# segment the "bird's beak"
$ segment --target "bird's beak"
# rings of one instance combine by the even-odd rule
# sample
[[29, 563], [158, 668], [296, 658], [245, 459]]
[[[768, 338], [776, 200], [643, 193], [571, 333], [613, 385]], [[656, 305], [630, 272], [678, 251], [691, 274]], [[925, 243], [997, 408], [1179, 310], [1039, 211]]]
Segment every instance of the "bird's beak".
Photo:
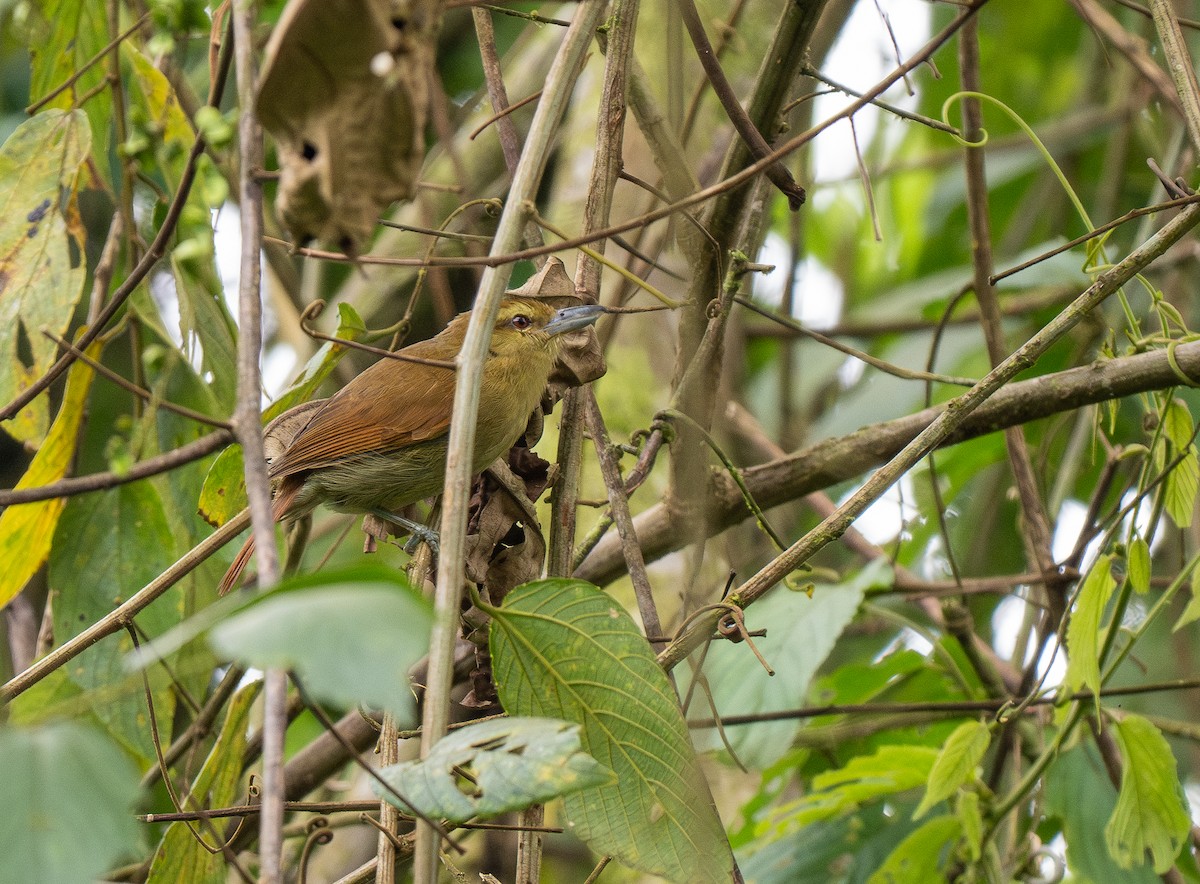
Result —
[[543, 330], [547, 335], [552, 336], [584, 328], [596, 321], [599, 316], [605, 312], [605, 308], [598, 304], [568, 307], [558, 310]]

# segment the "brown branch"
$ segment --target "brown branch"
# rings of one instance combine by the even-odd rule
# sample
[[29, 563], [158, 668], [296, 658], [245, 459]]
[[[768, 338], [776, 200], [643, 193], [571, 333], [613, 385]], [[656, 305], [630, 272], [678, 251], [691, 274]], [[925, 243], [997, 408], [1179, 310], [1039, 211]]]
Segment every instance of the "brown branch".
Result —
[[923, 64], [972, 16], [989, 0], [973, 0], [962, 12], [900, 67], [891, 72], [857, 100], [817, 125], [780, 145], [763, 158], [722, 180], [676, 201], [632, 219], [556, 243], [483, 257], [436, 256], [428, 258], [397, 258], [369, 255], [352, 257], [343, 253], [301, 247], [273, 237], [264, 237], [264, 242], [280, 245], [299, 255], [344, 263], [371, 264], [412, 267], [432, 266], [463, 267], [496, 267], [571, 249], [649, 225], [735, 189], [764, 171], [771, 164], [799, 149], [835, 123], [857, 112], [909, 72]]
[[0, 490], [0, 506], [14, 505], [77, 495], [115, 487], [163, 473], [200, 459], [226, 446], [233, 441], [233, 434], [226, 429], [209, 434], [163, 454], [138, 462], [127, 470], [119, 472], [105, 472], [64, 479], [49, 485], [11, 490]]
[[134, 617], [246, 528], [249, 524], [249, 510], [243, 510], [117, 608], [62, 645], [56, 648], [0, 687], [0, 706], [4, 705], [104, 638], [122, 630]]
[[[693, 0], [675, 0], [702, 67], [717, 97], [736, 131], [753, 157], [758, 161], [769, 155], [771, 151], [769, 144], [741, 105], [722, 69], [720, 63], [708, 38]], [[794, 181], [791, 174], [781, 162], [776, 161], [765, 168], [766, 177], [787, 197], [791, 209], [796, 212], [804, 203], [807, 197], [804, 189]]]
[[[947, 447], [1012, 426], [1066, 412], [1087, 405], [1178, 385], [1181, 378], [1173, 371], [1166, 351], [1159, 350], [1089, 365], [1010, 384], [1000, 389], [939, 444]], [[824, 441], [773, 462], [744, 470], [744, 482], [763, 509], [784, 504], [810, 493], [855, 478], [889, 460], [948, 408], [941, 405], [893, 420], [866, 426], [848, 435]], [[635, 526], [646, 560], [652, 561], [680, 548], [691, 539], [681, 533], [677, 514], [665, 503], [650, 508], [635, 519]], [[707, 531], [712, 536], [750, 517], [740, 492], [730, 482], [715, 477], [709, 481]], [[606, 536], [575, 572], [578, 577], [603, 586], [623, 574], [623, 556], [616, 536]], [[1189, 377], [1200, 379], [1200, 341], [1178, 345], [1174, 354], [1179, 366]]]
[[[832, 704], [736, 716], [688, 720], [688, 726], [693, 729], [743, 725], [771, 721], [800, 720], [833, 715], [877, 714], [898, 714], [920, 712], [947, 712], [971, 715], [983, 712], [998, 712], [1012, 707], [1012, 701], [1002, 697], [979, 700], [844, 704]], [[1102, 689], [1099, 693], [1101, 698], [1140, 695], [1173, 691], [1200, 689], [1200, 679], [1180, 679], [1172, 681], [1123, 687]], [[1095, 699], [1097, 695], [1090, 691], [1081, 691], [1065, 696], [1057, 695], [1033, 698], [1025, 707], [1056, 705], [1065, 701], [1089, 702]]]

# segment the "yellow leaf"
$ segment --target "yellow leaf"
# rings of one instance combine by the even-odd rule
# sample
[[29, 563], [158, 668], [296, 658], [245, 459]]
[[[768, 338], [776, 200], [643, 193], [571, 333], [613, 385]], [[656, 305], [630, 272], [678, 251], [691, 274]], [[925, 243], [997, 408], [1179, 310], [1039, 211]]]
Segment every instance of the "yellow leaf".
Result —
[[[65, 497], [50, 500], [9, 506], [0, 516], [0, 561], [7, 563], [7, 567], [0, 571], [0, 608], [6, 606], [47, 559], [54, 531], [66, 502]], [[87, 396], [94, 374], [86, 364], [76, 362], [70, 370], [62, 406], [47, 435], [26, 472], [17, 484], [16, 489], [38, 487], [52, 483], [64, 477], [72, 462]], [[94, 359], [99, 358], [101, 346], [95, 342], [86, 352]]]

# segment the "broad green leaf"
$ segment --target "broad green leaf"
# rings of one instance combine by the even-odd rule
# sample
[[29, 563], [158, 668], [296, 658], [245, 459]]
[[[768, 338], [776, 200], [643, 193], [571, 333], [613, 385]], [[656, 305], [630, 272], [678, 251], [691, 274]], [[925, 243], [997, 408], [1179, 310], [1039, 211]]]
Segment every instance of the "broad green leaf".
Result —
[[910, 884], [943, 880], [942, 872], [962, 831], [961, 823], [955, 816], [944, 815], [929, 820], [912, 833], [896, 848], [883, 865], [868, 878], [868, 884]]
[[361, 703], [391, 711], [401, 720], [410, 720], [414, 704], [407, 671], [426, 653], [433, 618], [428, 602], [398, 574], [381, 567], [364, 567], [285, 582], [275, 591], [258, 599], [211, 630], [210, 641], [216, 651], [259, 668], [290, 668], [314, 698], [343, 707]]
[[[223, 197], [215, 203], [209, 203], [203, 182], [216, 174], [208, 157], [202, 156], [197, 164], [196, 179], [179, 220], [170, 260], [178, 310], [180, 335], [188, 360], [201, 366], [217, 399], [227, 410], [232, 408], [236, 384], [236, 360], [235, 325], [226, 305], [223, 288], [215, 267], [211, 211], [222, 208]], [[148, 58], [127, 41], [121, 45], [121, 57], [129, 89], [131, 126], [143, 134], [148, 163], [154, 163], [169, 193], [178, 190], [196, 134], [168, 79]]]
[[956, 814], [962, 826], [962, 831], [970, 860], [978, 862], [982, 855], [984, 829], [979, 794], [973, 791], [961, 793], [956, 805]]
[[914, 819], [920, 819], [935, 805], [953, 795], [959, 788], [972, 780], [990, 742], [990, 733], [985, 723], [978, 721], [968, 721], [956, 728], [944, 745], [931, 769], [926, 792], [914, 815]]
[[1181, 461], [1172, 467], [1166, 479], [1163, 493], [1165, 510], [1177, 527], [1183, 528], [1191, 527], [1197, 494], [1200, 489], [1200, 462], [1194, 445], [1187, 448]]
[[[83, 111], [46, 110], [21, 124], [0, 147], [0, 402], [9, 402], [43, 373], [59, 356], [57, 345], [41, 333], [43, 328], [65, 335], [87, 273], [82, 256], [85, 234], [77, 212], [74, 194], [81, 165], [88, 156], [91, 137]], [[15, 420], [3, 424], [3, 430], [21, 442], [40, 443], [46, 431], [47, 414], [44, 396], [21, 411]]]
[[611, 855], [636, 868], [679, 882], [728, 882], [733, 861], [725, 834], [704, 784], [674, 692], [650, 648], [627, 613], [604, 592], [580, 580], [543, 580], [520, 587], [509, 594], [502, 609], [491, 610], [490, 645], [497, 688], [508, 713], [557, 718], [582, 724], [583, 750], [616, 773], [616, 783], [583, 790], [563, 798], [571, 829], [599, 853]]
[[1154, 725], [1138, 715], [1129, 714], [1118, 720], [1114, 729], [1122, 757], [1122, 780], [1116, 806], [1104, 831], [1109, 853], [1121, 868], [1128, 869], [1145, 864], [1148, 857], [1157, 875], [1165, 874], [1173, 865], [1190, 832], [1190, 818], [1177, 773], [1175, 759], [1166, 740]]
[[1112, 573], [1112, 554], [1106, 554], [1099, 557], [1082, 582], [1067, 630], [1067, 644], [1069, 651], [1066, 681], [1071, 689], [1087, 688], [1096, 695], [1096, 706], [1099, 707], [1099, 692], [1101, 687], [1099, 654], [1104, 611], [1116, 586]]
[[1150, 590], [1151, 566], [1149, 546], [1145, 540], [1139, 535], [1135, 535], [1128, 548], [1128, 578], [1133, 589], [1140, 594], [1144, 594]]
[[[152, 484], [141, 481], [70, 499], [55, 530], [48, 575], [56, 641], [64, 642], [112, 611], [173, 562], [174, 544], [162, 502]], [[129, 673], [123, 657], [132, 647], [132, 639], [125, 631], [90, 648], [64, 666], [69, 679], [83, 688], [98, 721], [146, 766], [155, 758], [146, 723], [145, 699], [141, 676]], [[176, 625], [184, 615], [182, 590], [174, 589], [138, 615], [138, 629], [151, 639]], [[161, 668], [149, 670], [156, 712], [162, 721], [172, 720], [177, 696]]]
[[1104, 830], [1116, 801], [1116, 790], [1111, 784], [1094, 743], [1085, 742], [1059, 755], [1052, 764], [1045, 779], [1046, 810], [1050, 817], [1058, 820], [1066, 843], [1066, 858], [1069, 868], [1083, 880], [1097, 884], [1118, 880], [1124, 884], [1151, 884], [1160, 880], [1148, 866], [1140, 866], [1124, 871], [1117, 866], [1108, 852]]
[[1164, 483], [1163, 495], [1164, 507], [1168, 515], [1178, 527], [1185, 528], [1191, 525], [1198, 491], [1200, 487], [1200, 461], [1197, 457], [1196, 448], [1192, 441], [1194, 426], [1191, 415], [1186, 405], [1180, 399], [1173, 399], [1163, 412], [1163, 431], [1170, 444], [1169, 458], [1173, 460], [1182, 454], [1182, 460], [1171, 469]]
[[[230, 445], [215, 459], [205, 481], [199, 504], [199, 512], [211, 525], [222, 525], [247, 505], [244, 483], [244, 463], [240, 446]], [[311, 399], [336, 366], [348, 348], [341, 344], [326, 342], [312, 356], [295, 382], [263, 412], [264, 424], [283, 414], [286, 410]], [[362, 320], [350, 305], [343, 303], [339, 305], [339, 322], [335, 336], [347, 340], [357, 340], [365, 329]]]
[[[261, 688], [262, 682], [254, 682], [239, 690], [231, 702], [220, 733], [209, 755], [191, 787], [190, 794], [209, 808], [228, 806], [239, 800], [243, 763], [251, 710]], [[175, 884], [180, 881], [192, 884], [223, 884], [227, 879], [227, 865], [221, 853], [212, 853], [201, 844], [185, 822], [175, 822], [169, 826], [153, 857], [146, 884]], [[219, 843], [220, 829], [193, 823], [198, 834], [212, 847]]]
[[[0, 515], [0, 561], [8, 564], [0, 571], [0, 607], [7, 605], [46, 560], [51, 547], [51, 539], [66, 502], [63, 497], [45, 501], [9, 506]], [[77, 362], [69, 369], [66, 391], [57, 417], [25, 473], [16, 485], [17, 489], [38, 487], [55, 482], [66, 475], [73, 461], [85, 404], [94, 373], [92, 369], [82, 362]], [[95, 359], [100, 351], [99, 344], [93, 344], [87, 351]]]
[[789, 837], [764, 843], [753, 843], [737, 853], [740, 867], [746, 881], [756, 884], [816, 884], [824, 882], [864, 882], [869, 874], [879, 867], [907, 835], [918, 827], [909, 820], [909, 805], [897, 812], [896, 808], [886, 808], [881, 804], [864, 808], [853, 814], [811, 824], [798, 829]]
[[1175, 631], [1190, 623], [1200, 619], [1200, 567], [1193, 566], [1189, 582], [1190, 598], [1187, 605], [1174, 627]]
[[380, 770], [380, 776], [408, 802], [402, 802], [376, 782], [371, 785], [376, 794], [405, 811], [414, 807], [429, 816], [461, 823], [478, 816], [488, 817], [528, 807], [581, 789], [613, 783], [615, 775], [581, 750], [580, 725], [550, 719], [515, 717], [469, 725], [440, 739], [425, 759], [393, 765]]
[[758, 827], [758, 838], [767, 841], [793, 836], [799, 830], [818, 821], [827, 820], [860, 810], [862, 806], [879, 799], [899, 794], [925, 785], [939, 752], [931, 747], [888, 744], [871, 755], [856, 756], [841, 768], [821, 773], [813, 778], [811, 790], [803, 797], [776, 807]]
[[[714, 643], [705, 659], [704, 670], [716, 708], [723, 715], [751, 715], [793, 708], [807, 696], [811, 679], [833, 649], [844, 628], [852, 620], [867, 589], [891, 579], [891, 569], [883, 559], [841, 584], [817, 584], [811, 598], [804, 594], [777, 589], [746, 613], [750, 627], [766, 626], [766, 635], [753, 641], [775, 671], [775, 676], [768, 675], [746, 645], [727, 642]], [[726, 735], [741, 763], [757, 768], [767, 767], [788, 751], [802, 723], [797, 719], [728, 729]], [[721, 746], [720, 736], [715, 729], [695, 734], [698, 749], [713, 750]], [[692, 715], [698, 714], [698, 699], [693, 701]]]
[[82, 882], [95, 880], [124, 854], [137, 847], [139, 828], [133, 817], [133, 806], [138, 794], [138, 776], [132, 764], [116, 746], [92, 729], [70, 722], [31, 730], [0, 728], [0, 754], [5, 772], [0, 777], [0, 824], [5, 834], [5, 847], [0, 852], [0, 880], [7, 882]]
[[70, 85], [47, 103], [48, 108], [67, 110], [79, 107], [86, 113], [91, 132], [90, 147], [94, 160], [89, 169], [109, 184], [111, 176], [109, 161], [110, 134], [113, 120], [111, 90], [103, 88], [108, 68], [107, 61], [89, 64], [114, 35], [108, 34], [106, 9], [102, 4], [64, 0], [38, 0], [36, 5], [42, 21], [38, 23], [29, 47], [31, 59], [30, 97], [34, 100], [40, 100], [70, 80]]

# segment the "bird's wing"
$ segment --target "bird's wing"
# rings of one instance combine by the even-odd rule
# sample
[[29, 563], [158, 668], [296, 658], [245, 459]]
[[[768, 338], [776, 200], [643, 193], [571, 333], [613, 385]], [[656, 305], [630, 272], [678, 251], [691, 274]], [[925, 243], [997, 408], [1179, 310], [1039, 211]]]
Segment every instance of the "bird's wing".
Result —
[[[455, 393], [455, 375], [452, 369], [384, 358], [361, 373], [321, 408], [281, 455], [272, 462], [270, 472], [272, 479], [332, 465], [359, 454], [392, 450], [435, 438], [447, 432]], [[435, 359], [435, 354], [416, 344], [404, 350], [411, 355]]]

